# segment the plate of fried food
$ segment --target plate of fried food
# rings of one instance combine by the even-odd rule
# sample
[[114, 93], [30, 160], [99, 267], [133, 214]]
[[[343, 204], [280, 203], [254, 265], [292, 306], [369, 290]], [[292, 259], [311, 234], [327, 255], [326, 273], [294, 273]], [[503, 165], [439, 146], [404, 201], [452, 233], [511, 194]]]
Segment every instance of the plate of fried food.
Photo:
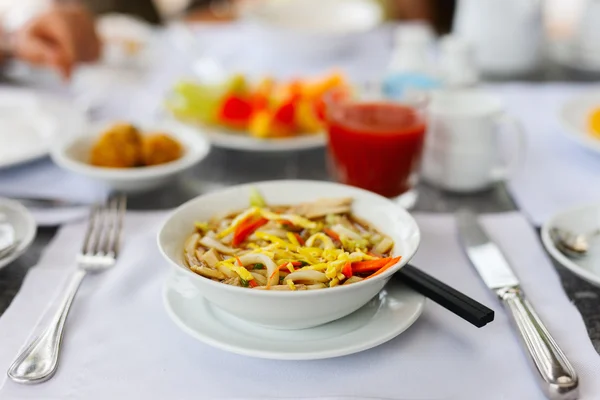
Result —
[[223, 82], [212, 84], [201, 83], [193, 80], [185, 80], [177, 83], [167, 98], [165, 104], [166, 108], [176, 119], [207, 134], [211, 143], [218, 147], [246, 151], [289, 151], [323, 147], [326, 140], [324, 133], [325, 128], [326, 96], [329, 91], [351, 89], [346, 80], [341, 73], [334, 72], [318, 78], [278, 81], [270, 77], [253, 80], [241, 74], [233, 75]]
[[51, 154], [55, 163], [66, 170], [100, 181], [110, 189], [127, 193], [139, 192], [154, 189], [172, 180], [175, 176], [200, 162], [209, 152], [211, 146], [205, 137], [192, 129], [173, 120], [150, 124], [136, 124], [129, 122], [119, 122], [101, 123], [91, 127], [88, 133], [62, 141], [53, 147]]

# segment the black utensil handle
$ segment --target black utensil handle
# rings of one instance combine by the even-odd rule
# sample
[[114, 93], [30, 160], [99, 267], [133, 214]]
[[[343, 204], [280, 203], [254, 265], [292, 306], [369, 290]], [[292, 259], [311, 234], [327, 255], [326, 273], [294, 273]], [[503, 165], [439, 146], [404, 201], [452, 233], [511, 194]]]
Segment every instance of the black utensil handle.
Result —
[[482, 327], [494, 320], [494, 311], [462, 293], [438, 280], [418, 269], [410, 265], [406, 265], [396, 273], [403, 282], [413, 289], [429, 298], [443, 307], [477, 327]]

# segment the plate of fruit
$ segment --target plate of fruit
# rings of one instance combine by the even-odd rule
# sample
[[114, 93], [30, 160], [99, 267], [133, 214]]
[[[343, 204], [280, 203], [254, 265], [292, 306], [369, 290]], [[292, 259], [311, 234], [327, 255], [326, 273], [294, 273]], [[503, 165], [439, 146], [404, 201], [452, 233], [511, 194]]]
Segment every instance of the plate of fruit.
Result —
[[253, 80], [241, 74], [233, 75], [223, 82], [208, 84], [190, 80], [181, 81], [176, 84], [166, 101], [166, 108], [178, 120], [196, 127], [209, 137], [213, 145], [224, 148], [249, 151], [287, 151], [309, 149], [324, 146], [326, 140], [325, 133], [325, 95], [332, 90], [343, 90], [350, 87], [340, 73], [331, 73], [318, 78], [278, 81], [270, 77]]
[[600, 91], [597, 90], [577, 95], [564, 103], [559, 112], [559, 117], [564, 129], [560, 131], [576, 143], [583, 147], [595, 152], [600, 153]]

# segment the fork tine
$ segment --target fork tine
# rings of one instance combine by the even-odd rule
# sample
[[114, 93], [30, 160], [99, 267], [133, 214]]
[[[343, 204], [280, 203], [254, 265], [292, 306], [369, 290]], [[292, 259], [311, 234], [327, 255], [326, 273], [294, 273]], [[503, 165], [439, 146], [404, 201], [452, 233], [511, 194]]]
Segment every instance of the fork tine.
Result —
[[115, 220], [114, 216], [116, 212], [118, 205], [118, 198], [111, 196], [107, 201], [106, 205], [103, 211], [102, 226], [102, 230], [94, 253], [97, 255], [109, 255], [109, 245], [111, 241], [111, 237], [115, 224]]
[[102, 245], [105, 239], [107, 228], [106, 226], [107, 222], [107, 216], [109, 211], [106, 203], [98, 207], [98, 211], [96, 215], [94, 229], [92, 233], [91, 247], [87, 250], [89, 255], [97, 255], [101, 251]]
[[88, 223], [81, 252], [83, 254], [90, 254], [93, 247], [94, 233], [96, 226], [97, 217], [99, 212], [100, 206], [96, 204], [92, 208], [89, 215], [88, 219]]
[[112, 226], [112, 234], [108, 246], [106, 254], [110, 254], [114, 257], [116, 257], [119, 251], [120, 236], [122, 231], [123, 221], [126, 209], [126, 199], [125, 195], [120, 195], [115, 197], [115, 201], [114, 218]]

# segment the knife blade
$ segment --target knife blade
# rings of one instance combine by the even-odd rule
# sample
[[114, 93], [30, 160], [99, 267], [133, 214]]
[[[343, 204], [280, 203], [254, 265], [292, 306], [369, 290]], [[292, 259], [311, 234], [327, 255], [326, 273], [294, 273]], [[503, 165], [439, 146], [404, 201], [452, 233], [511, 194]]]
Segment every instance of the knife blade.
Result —
[[527, 352], [541, 388], [547, 398], [554, 400], [573, 400], [578, 398], [578, 377], [572, 365], [554, 340], [520, 288], [519, 281], [500, 249], [488, 236], [479, 223], [476, 215], [468, 211], [461, 210], [456, 215], [458, 232], [463, 246], [468, 257], [485, 284], [499, 297], [512, 319], [514, 325]]

